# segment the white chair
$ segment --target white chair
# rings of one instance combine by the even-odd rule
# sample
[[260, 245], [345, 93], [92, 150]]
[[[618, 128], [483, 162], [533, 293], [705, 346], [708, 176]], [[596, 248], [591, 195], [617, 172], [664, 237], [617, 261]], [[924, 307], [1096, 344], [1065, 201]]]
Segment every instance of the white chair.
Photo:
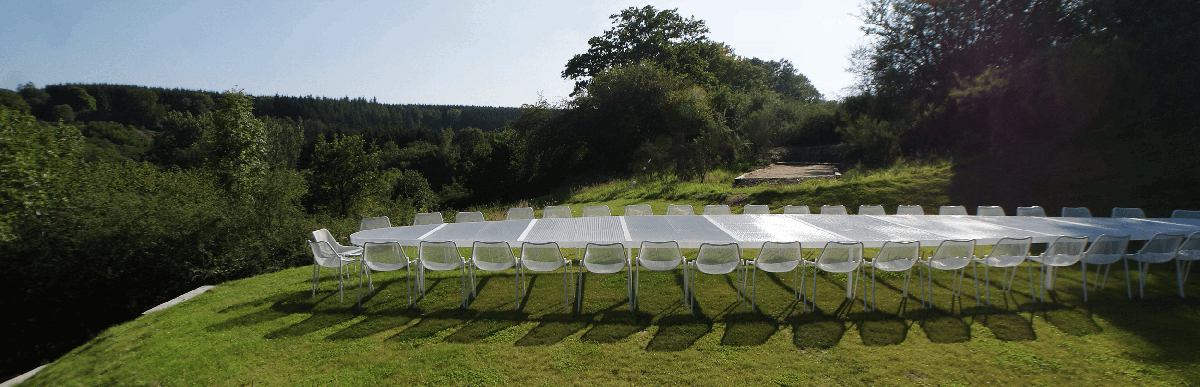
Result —
[[751, 311], [756, 309], [756, 277], [759, 270], [772, 273], [784, 273], [790, 271], [794, 272], [794, 283], [795, 299], [800, 300], [800, 289], [803, 285], [798, 279], [797, 266], [802, 264], [800, 242], [764, 242], [756, 259], [747, 264], [754, 266], [748, 270], [753, 270], [751, 284], [752, 288]]
[[415, 215], [412, 225], [414, 226], [419, 225], [431, 225], [442, 224], [444, 223], [442, 214], [439, 212], [433, 212], [431, 213], [419, 213]]
[[535, 218], [535, 214], [533, 208], [529, 207], [522, 207], [520, 208], [511, 208], [507, 211], [505, 220], [529, 220]]
[[1086, 207], [1063, 207], [1061, 213], [1061, 217], [1092, 217], [1090, 210]]
[[976, 216], [1007, 216], [1002, 207], [996, 206], [978, 206]]
[[770, 214], [770, 210], [768, 205], [745, 205], [743, 208], [743, 214]]
[[820, 211], [820, 214], [825, 215], [848, 215], [846, 207], [843, 205], [823, 205]]
[[1112, 211], [1111, 217], [1116, 218], [1144, 218], [1146, 217], [1143, 210], [1140, 208], [1128, 208], [1114, 207]]
[[455, 219], [455, 223], [468, 223], [481, 222], [485, 221], [484, 216], [481, 212], [458, 212]]
[[583, 258], [581, 262], [581, 270], [579, 276], [579, 283], [576, 288], [578, 292], [576, 304], [578, 312], [582, 312], [583, 295], [582, 293], [583, 269], [596, 274], [611, 274], [618, 273], [623, 270], [627, 270], [627, 296], [631, 313], [634, 309], [634, 302], [632, 298], [632, 289], [633, 283], [632, 268], [628, 260], [624, 246], [620, 243], [601, 244], [597, 243], [588, 243], [585, 247]]
[[1184, 297], [1184, 288], [1183, 286], [1186, 282], [1193, 262], [1200, 259], [1200, 232], [1190, 234], [1190, 236], [1180, 246], [1175, 257], [1177, 265], [1177, 279], [1179, 284], [1181, 297]]
[[[959, 295], [961, 291], [961, 285], [965, 272], [964, 268], [971, 263], [974, 257], [975, 240], [970, 239], [964, 240], [948, 240], [942, 241], [937, 249], [929, 259], [917, 262], [927, 269], [929, 277], [928, 288], [929, 299], [925, 307], [932, 307], [933, 303], [932, 290], [932, 269], [954, 272], [952, 290], [955, 295]], [[977, 291], [976, 298], [980, 296]]]
[[362, 248], [357, 246], [344, 246], [338, 243], [336, 240], [328, 230], [323, 228], [312, 232], [313, 240], [317, 242], [325, 242], [338, 254], [344, 256], [358, 256], [362, 254]]
[[694, 208], [690, 205], [683, 205], [669, 204], [666, 211], [666, 215], [695, 215]]
[[[1147, 277], [1149, 265], [1153, 263], [1165, 263], [1173, 259], [1177, 253], [1184, 239], [1184, 235], [1180, 234], [1172, 234], [1160, 233], [1153, 236], [1137, 253], [1126, 256], [1126, 259], [1130, 259], [1138, 263], [1139, 281], [1139, 294], [1140, 298], [1144, 298], [1144, 285]], [[1180, 291], [1182, 296], [1182, 288]]]
[[520, 262], [521, 268], [520, 277], [523, 293], [529, 294], [524, 279], [526, 271], [541, 272], [551, 272], [561, 268], [563, 272], [564, 310], [569, 312], [569, 299], [572, 292], [568, 290], [571, 284], [570, 273], [572, 262], [564, 258], [558, 244], [554, 242], [537, 243], [525, 241], [522, 245]]
[[879, 216], [886, 215], [886, 212], [883, 206], [879, 205], [860, 205], [858, 211], [858, 215], [875, 215]]
[[923, 208], [919, 205], [898, 205], [896, 213], [898, 215], [925, 215]]
[[684, 281], [682, 290], [685, 302], [687, 298], [688, 276], [686, 271], [688, 267], [676, 241], [658, 242], [643, 241], [640, 245], [637, 260], [639, 267], [633, 267], [634, 284], [633, 299], [634, 310], [637, 308], [640, 285], [640, 267], [653, 271], [669, 271], [680, 267], [684, 269], [683, 275]]
[[[313, 273], [313, 284], [312, 297], [315, 297], [319, 281], [319, 268], [323, 267], [335, 269], [339, 282], [339, 302], [343, 302], [344, 274], [349, 274], [342, 268], [349, 264], [352, 264], [360, 260], [348, 258], [343, 254], [338, 253], [335, 247], [324, 241], [308, 241], [314, 260]], [[360, 287], [359, 294], [361, 297], [361, 272], [360, 275]]]
[[569, 206], [545, 206], [543, 212], [542, 217], [543, 219], [552, 218], [572, 218], [573, 215]]
[[[1002, 290], [1011, 292], [1011, 286], [1016, 273], [1016, 267], [1027, 260], [1032, 240], [1032, 236], [1023, 238], [1001, 238], [983, 258], [972, 259], [976, 266], [981, 263], [985, 265], [986, 296], [988, 301], [987, 305], [991, 307], [990, 288], [990, 267], [1004, 268], [1002, 276]], [[1033, 293], [1032, 265], [1026, 265], [1029, 272], [1031, 296]], [[1007, 276], [1009, 268], [1013, 269], [1012, 277]], [[978, 284], [976, 280], [977, 294], [978, 292]], [[977, 266], [975, 272], [977, 273]]]
[[965, 206], [940, 206], [939, 211], [939, 215], [968, 215]]
[[1088, 237], [1081, 237], [1059, 236], [1051, 243], [1043, 254], [1029, 257], [1030, 262], [1036, 262], [1041, 264], [1041, 302], [1045, 303], [1045, 292], [1047, 288], [1053, 289], [1057, 268], [1072, 265], [1080, 260], [1084, 252], [1084, 248], [1088, 241]]
[[[418, 261], [408, 257], [402, 247], [397, 242], [364, 242], [362, 261], [368, 280], [370, 295], [374, 291], [371, 273], [375, 271], [396, 271], [407, 268], [406, 285], [406, 291], [409, 301], [409, 308], [414, 307], [414, 299], [412, 293], [412, 267]], [[358, 305], [361, 307], [361, 291]]]
[[[472, 246], [472, 256], [470, 262], [475, 269], [496, 272], [516, 268], [517, 270], [514, 274], [514, 309], [519, 309], [520, 291], [519, 287], [521, 274], [515, 257], [510, 246], [507, 242], [489, 242], [475, 241]], [[477, 286], [475, 270], [470, 270], [470, 286], [472, 293], [472, 297], [477, 297]], [[469, 298], [467, 303], [469, 307]]]
[[[846, 292], [846, 299], [854, 299], [857, 284], [860, 276], [855, 276], [854, 272], [860, 269], [863, 261], [863, 246], [861, 242], [848, 242], [833, 241], [827, 242], [814, 264], [817, 269], [833, 273], [843, 273], [847, 275]], [[815, 294], [817, 270], [814, 271], [811, 297], [815, 311], [816, 302]], [[863, 308], [866, 312], [865, 297], [863, 303]]]
[[359, 231], [391, 227], [390, 221], [387, 216], [382, 216], [378, 217], [362, 218], [360, 221], [360, 227]]
[[[1088, 301], [1087, 286], [1087, 264], [1097, 265], [1096, 272], [1096, 277], [1093, 284], [1093, 288], [1104, 288], [1111, 264], [1121, 261], [1125, 258], [1125, 254], [1130, 236], [1118, 236], [1100, 235], [1091, 245], [1080, 259], [1081, 266], [1084, 303]], [[1127, 286], [1127, 295], [1132, 300], [1131, 286], [1128, 267], [1128, 260], [1124, 261]], [[1100, 265], [1105, 265], [1104, 282], [1100, 281]]]
[[642, 204], [638, 205], [626, 205], [624, 212], [624, 216], [650, 216], [654, 215], [652, 208], [649, 204]]
[[785, 205], [783, 212], [785, 214], [810, 214], [811, 212], [807, 205]]
[[[920, 247], [919, 241], [887, 241], [880, 249], [874, 258], [869, 261], [863, 260], [863, 269], [870, 267], [872, 272], [872, 310], [876, 310], [876, 270], [882, 270], [890, 272], [905, 272], [904, 276], [902, 300], [907, 299], [911, 274], [911, 270], [919, 259]], [[924, 303], [924, 293], [921, 299]]]
[[1196, 219], [1200, 219], [1200, 211], [1187, 210], [1177, 209], [1172, 212], [1171, 218], [1179, 218]]
[[466, 259], [462, 257], [455, 243], [451, 241], [438, 242], [420, 241], [418, 249], [418, 259], [421, 264], [418, 271], [418, 284], [421, 295], [426, 293], [425, 270], [444, 271], [460, 270], [461, 292], [461, 303], [463, 308], [468, 307], [468, 296], [467, 285], [468, 271], [472, 271]]
[[704, 243], [699, 248], [696, 258], [688, 263], [691, 267], [690, 274], [688, 297], [687, 302], [689, 313], [694, 313], [695, 287], [695, 276], [697, 271], [711, 275], [726, 275], [738, 270], [738, 283], [741, 287], [738, 291], [738, 299], [743, 303], [743, 312], [745, 312], [744, 288], [745, 284], [744, 267], [746, 262], [741, 257], [740, 247], [735, 243], [716, 244]]
[[585, 206], [582, 210], [582, 217], [604, 217], [611, 216], [611, 212], [610, 208], [606, 205], [597, 205], [595, 206]]
[[1039, 206], [1030, 206], [1026, 207], [1018, 207], [1016, 212], [1016, 216], [1046, 217], [1047, 216], [1044, 209]]
[[703, 215], [731, 215], [731, 208], [727, 205], [706, 205], [703, 210]]

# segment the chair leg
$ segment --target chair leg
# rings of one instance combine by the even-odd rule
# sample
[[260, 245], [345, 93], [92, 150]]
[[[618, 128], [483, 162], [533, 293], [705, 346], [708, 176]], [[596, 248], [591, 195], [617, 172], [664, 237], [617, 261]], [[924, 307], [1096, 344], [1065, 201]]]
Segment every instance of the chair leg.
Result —
[[1180, 298], [1184, 298], [1183, 277], [1183, 268], [1181, 262], [1178, 260], [1176, 260], [1177, 272], [1177, 281], [1179, 289]]
[[406, 265], [407, 274], [406, 277], [406, 292], [408, 296], [408, 307], [411, 309], [414, 305], [413, 294], [412, 274], [413, 276], [412, 264], [410, 263]]
[[1080, 261], [1081, 267], [1081, 277], [1083, 293], [1085, 304], [1088, 300], [1087, 289], [1086, 284], [1087, 286], [1086, 279], [1087, 275], [1086, 262]]
[[[991, 301], [990, 292], [990, 270], [989, 272], [990, 265], [985, 264], [985, 288], [987, 300], [987, 305], [990, 306], [992, 305]], [[976, 281], [977, 283], [977, 276]]]
[[752, 295], [750, 307], [750, 311], [753, 312], [756, 310], [756, 282], [757, 272], [756, 267], [753, 274], [752, 283]]
[[[876, 267], [872, 266], [872, 306], [871, 310], [875, 311], [877, 307], [877, 293], [876, 286], [877, 288], [876, 277]], [[907, 278], [905, 278], [905, 293], [907, 293]], [[865, 294], [864, 296], [864, 304], [865, 302]]]
[[1129, 273], [1128, 263], [1128, 259], [1127, 257], [1122, 259], [1124, 262], [1126, 276], [1127, 286], [1127, 295], [1129, 299], [1132, 299], [1131, 284]]
[[[802, 289], [804, 288], [806, 281], [806, 271], [805, 264], [802, 259], [798, 268], [801, 282], [799, 288]], [[801, 301], [804, 313], [808, 311], [808, 302], [812, 295], [806, 295]]]
[[1148, 275], [1149, 263], [1140, 262], [1138, 263], [1139, 269], [1139, 294], [1140, 298], [1144, 299], [1144, 284]]
[[[973, 262], [974, 283], [975, 285], [976, 295], [977, 307], [981, 305], [981, 300], [978, 281], [977, 277], [978, 271], [978, 264]], [[964, 269], [964, 276], [965, 274], [965, 267]], [[985, 270], [986, 272], [986, 265]], [[990, 302], [990, 296], [989, 299]], [[990, 295], [990, 290], [989, 293]]]
[[314, 262], [313, 269], [312, 292], [312, 297], [315, 298], [318, 282], [318, 265]]

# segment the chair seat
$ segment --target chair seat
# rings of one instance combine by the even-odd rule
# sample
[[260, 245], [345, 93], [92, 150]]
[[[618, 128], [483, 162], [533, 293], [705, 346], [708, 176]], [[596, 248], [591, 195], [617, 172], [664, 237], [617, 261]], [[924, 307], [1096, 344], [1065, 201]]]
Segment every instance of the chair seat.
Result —
[[453, 262], [447, 263], [426, 261], [422, 261], [422, 266], [429, 270], [440, 271], [444, 271], [453, 270], [458, 268], [462, 266], [463, 262]]
[[1127, 255], [1127, 258], [1138, 262], [1147, 263], [1162, 263], [1170, 261], [1176, 255], [1173, 253], [1140, 253], [1136, 254], [1131, 254]]
[[713, 275], [721, 275], [728, 274], [736, 270], [740, 262], [733, 261], [735, 262], [730, 262], [718, 264], [703, 264], [697, 262], [695, 266], [701, 273]]
[[1179, 250], [1176, 255], [1175, 259], [1182, 261], [1191, 261], [1200, 260], [1200, 250]]
[[792, 271], [799, 265], [799, 261], [791, 261], [772, 263], [762, 263], [756, 260], [754, 261], [754, 266], [759, 269], [768, 272], [773, 272], [778, 273]]
[[398, 270], [403, 269], [407, 266], [407, 262], [395, 263], [383, 263], [368, 261], [364, 261], [367, 267], [374, 271], [394, 271]]
[[639, 262], [642, 267], [654, 271], [667, 271], [672, 270], [679, 266], [682, 262], [677, 260], [665, 261], [660, 261], [639, 259]]
[[485, 261], [473, 260], [474, 265], [480, 270], [489, 271], [502, 271], [510, 269], [515, 267], [515, 262], [491, 262]]
[[361, 255], [363, 251], [363, 248], [358, 246], [336, 246], [333, 248], [337, 249], [339, 254], [343, 255], [354, 256]]
[[622, 262], [614, 263], [597, 263], [584, 261], [583, 266], [590, 272], [598, 274], [608, 274], [617, 273], [624, 269], [626, 265]]
[[344, 258], [341, 259], [341, 264], [339, 265], [338, 260], [334, 258], [328, 259], [316, 259], [315, 261], [319, 266], [327, 268], [337, 268], [341, 265], [343, 267], [347, 265], [358, 261], [358, 259], [354, 259]]
[[1088, 254], [1079, 260], [1082, 262], [1089, 264], [1101, 265], [1110, 264], [1120, 261], [1124, 256], [1124, 254]]
[[1069, 266], [1074, 264], [1079, 261], [1081, 255], [1052, 254], [1048, 255], [1044, 254], [1037, 256], [1032, 256], [1028, 259], [1032, 261], [1051, 266]]
[[526, 259], [521, 261], [521, 263], [525, 269], [536, 272], [548, 272], [557, 270], [563, 267], [564, 263], [561, 261], [537, 261]]
[[828, 272], [835, 273], [847, 273], [856, 270], [860, 264], [857, 262], [840, 262], [838, 263], [817, 263], [816, 265], [818, 269]]
[[968, 259], [944, 259], [940, 260], [932, 260], [921, 262], [924, 264], [932, 268], [942, 270], [957, 270], [965, 267], [972, 261]]
[[982, 263], [990, 267], [995, 267], [1002, 268], [1019, 266], [1023, 262], [1025, 261], [1025, 257], [1021, 256], [991, 256], [979, 259], [976, 259], [975, 262]]
[[904, 259], [899, 259], [890, 261], [880, 262], [864, 261], [864, 265], [872, 267], [878, 270], [893, 272], [903, 271], [911, 269], [915, 265], [915, 261]]

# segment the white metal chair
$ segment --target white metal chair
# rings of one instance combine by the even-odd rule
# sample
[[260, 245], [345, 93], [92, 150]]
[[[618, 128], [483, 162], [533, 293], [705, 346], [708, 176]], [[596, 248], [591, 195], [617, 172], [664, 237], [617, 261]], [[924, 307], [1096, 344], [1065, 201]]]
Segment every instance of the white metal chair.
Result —
[[919, 205], [898, 205], [896, 213], [898, 215], [925, 215], [923, 208]]
[[939, 211], [939, 215], [968, 215], [965, 207], [960, 205], [955, 206], [940, 206]]
[[1053, 289], [1057, 268], [1072, 265], [1079, 261], [1083, 254], [1085, 246], [1088, 241], [1088, 237], [1059, 236], [1051, 243], [1043, 254], [1029, 257], [1030, 262], [1036, 262], [1041, 264], [1041, 302], [1045, 303], [1045, 292], [1047, 288]]
[[[1125, 254], [1130, 236], [1118, 236], [1100, 235], [1091, 245], [1080, 259], [1081, 266], [1084, 303], [1088, 301], [1087, 286], [1087, 264], [1097, 265], [1095, 279], [1093, 283], [1093, 288], [1104, 288], [1111, 264], [1121, 261], [1125, 258]], [[1124, 261], [1128, 296], [1132, 300], [1131, 285], [1127, 260]], [[1105, 265], [1104, 282], [1100, 281], [1100, 265]]]
[[[1126, 256], [1126, 259], [1131, 259], [1138, 263], [1139, 281], [1139, 294], [1140, 298], [1144, 298], [1144, 286], [1147, 277], [1149, 265], [1155, 263], [1165, 263], [1173, 259], [1176, 255], [1184, 239], [1184, 235], [1180, 234], [1174, 234], [1160, 233], [1153, 236], [1137, 253]], [[1182, 288], [1180, 291], [1182, 296]]]
[[1193, 262], [1200, 260], [1200, 232], [1190, 234], [1190, 236], [1180, 245], [1175, 258], [1177, 265], [1177, 279], [1179, 284], [1181, 297], [1184, 297], [1184, 288], [1183, 286], [1186, 282]]
[[519, 208], [511, 208], [507, 211], [505, 220], [529, 220], [535, 218], [535, 214], [533, 208], [529, 207], [521, 207]]
[[883, 206], [879, 205], [860, 205], [858, 212], [859, 215], [875, 215], [879, 216], [886, 215], [886, 212]]
[[455, 219], [455, 223], [466, 223], [481, 222], [485, 221], [484, 215], [480, 212], [458, 212]]
[[706, 205], [703, 210], [703, 215], [731, 215], [731, 208], [727, 205]]
[[360, 227], [359, 231], [391, 227], [390, 219], [386, 216], [376, 217], [362, 218], [360, 221]]
[[[360, 261], [356, 259], [347, 258], [344, 254], [338, 253], [334, 246], [325, 241], [308, 241], [309, 245], [312, 252], [314, 261], [313, 272], [313, 284], [312, 297], [315, 297], [319, 282], [319, 268], [323, 267], [335, 269], [339, 282], [339, 302], [343, 301], [344, 274], [349, 274], [342, 268], [348, 265]], [[360, 288], [359, 293], [361, 297], [361, 272], [360, 275]]]
[[[414, 303], [412, 279], [412, 268], [418, 261], [409, 258], [401, 246], [395, 242], [365, 242], [363, 246], [362, 264], [368, 279], [370, 295], [374, 291], [371, 273], [375, 271], [395, 271], [407, 268], [406, 285], [406, 291], [409, 301], [409, 308], [413, 307]], [[361, 291], [358, 305], [361, 306]]]
[[640, 267], [653, 271], [668, 271], [682, 267], [684, 282], [682, 290], [685, 302], [687, 298], [688, 280], [687, 266], [676, 241], [656, 242], [643, 241], [640, 245], [637, 260], [639, 267], [633, 267], [634, 285], [633, 300], [634, 308], [637, 308], [640, 285]]
[[1172, 212], [1171, 218], [1181, 218], [1196, 219], [1200, 219], [1200, 211], [1187, 210], [1177, 209]]
[[1061, 217], [1092, 217], [1090, 210], [1086, 207], [1063, 207], [1061, 213]]
[[313, 238], [314, 241], [327, 243], [337, 254], [344, 256], [358, 256], [362, 254], [362, 248], [357, 246], [344, 246], [338, 243], [336, 240], [328, 230], [323, 228], [312, 232]]
[[666, 211], [666, 215], [695, 215], [694, 208], [690, 205], [683, 205], [669, 204]]
[[770, 214], [770, 210], [768, 205], [745, 205], [743, 208], [743, 214]]
[[624, 216], [650, 216], [654, 215], [652, 208], [649, 204], [642, 204], [638, 205], [626, 205], [624, 212]]
[[582, 210], [581, 217], [604, 217], [611, 216], [611, 212], [610, 208], [606, 205], [597, 205], [595, 206], [585, 206]]
[[[942, 241], [937, 249], [929, 259], [917, 262], [927, 269], [929, 277], [928, 288], [929, 299], [925, 307], [932, 307], [933, 303], [932, 290], [932, 269], [954, 272], [952, 289], [955, 295], [961, 294], [961, 285], [965, 272], [964, 268], [971, 263], [974, 257], [975, 240], [970, 239], [964, 240], [948, 240]], [[977, 291], [976, 298], [980, 296]]]
[[[516, 268], [514, 275], [514, 309], [519, 309], [520, 291], [520, 269], [517, 265], [517, 260], [513, 253], [510, 245], [506, 242], [489, 242], [475, 241], [472, 246], [472, 256], [470, 262], [475, 269], [496, 272]], [[477, 298], [477, 286], [475, 270], [470, 270], [470, 285], [472, 296]], [[467, 303], [469, 307], [469, 298]]]
[[583, 258], [581, 262], [581, 270], [579, 276], [579, 283], [576, 288], [579, 293], [576, 300], [577, 312], [582, 312], [583, 295], [582, 291], [583, 269], [596, 274], [611, 274], [618, 273], [623, 270], [627, 270], [627, 296], [631, 313], [634, 309], [633, 292], [632, 264], [630, 265], [623, 244], [619, 243], [602, 244], [598, 243], [588, 243], [585, 247]]
[[811, 212], [807, 205], [785, 205], [783, 212], [785, 214], [810, 214]]
[[820, 210], [820, 214], [825, 215], [848, 215], [846, 207], [843, 205], [823, 205]]
[[418, 248], [418, 257], [421, 264], [418, 271], [418, 284], [421, 295], [426, 293], [425, 270], [440, 271], [461, 270], [460, 278], [462, 291], [461, 298], [463, 308], [468, 307], [468, 272], [472, 270], [466, 259], [462, 257], [455, 243], [451, 241], [436, 242], [426, 241], [421, 241]]
[[444, 223], [442, 214], [439, 212], [432, 212], [430, 213], [419, 213], [415, 215], [412, 225], [431, 225], [442, 224]]
[[741, 257], [740, 247], [735, 243], [716, 244], [704, 243], [699, 248], [696, 259], [686, 263], [691, 266], [690, 273], [688, 297], [686, 301], [689, 309], [689, 313], [694, 313], [695, 287], [695, 276], [697, 271], [711, 275], [728, 275], [736, 270], [738, 275], [738, 283], [742, 287], [737, 290], [739, 299], [743, 305], [743, 313], [745, 309], [744, 291], [745, 283], [744, 267], [746, 263]]
[[524, 279], [526, 271], [541, 272], [551, 272], [559, 269], [563, 269], [564, 310], [569, 311], [569, 299], [572, 292], [567, 289], [571, 286], [570, 272], [573, 262], [564, 258], [558, 244], [554, 242], [535, 243], [525, 241], [522, 245], [520, 263], [523, 270], [520, 271], [520, 279], [523, 293], [529, 294]]
[[573, 215], [569, 206], [545, 206], [543, 212], [542, 217], [543, 219], [550, 218], [572, 218]]
[[976, 216], [1007, 216], [1003, 208], [998, 206], [978, 206]]
[[1146, 218], [1144, 211], [1140, 208], [1128, 208], [1114, 207], [1112, 211], [1111, 217], [1116, 218]]
[[[972, 259], [976, 266], [981, 263], [985, 266], [986, 295], [988, 302], [988, 306], [991, 306], [990, 289], [990, 267], [1003, 268], [1002, 281], [1002, 290], [1011, 292], [1011, 286], [1016, 273], [1016, 267], [1027, 260], [1032, 240], [1032, 236], [1023, 238], [1001, 238], [983, 258]], [[1032, 265], [1026, 265], [1029, 271], [1030, 285], [1030, 294], [1033, 295], [1033, 288]], [[1012, 277], [1008, 276], [1009, 268], [1013, 269]], [[976, 281], [977, 292], [978, 294], [978, 281]], [[977, 273], [977, 266], [975, 272]]]
[[764, 242], [756, 259], [747, 264], [754, 266], [748, 270], [753, 270], [751, 284], [752, 288], [751, 311], [756, 309], [756, 277], [759, 270], [772, 273], [784, 273], [790, 271], [794, 272], [794, 283], [795, 299], [800, 300], [800, 290], [803, 285], [798, 279], [799, 273], [796, 268], [804, 262], [801, 256], [800, 242]]
[[1046, 217], [1047, 216], [1044, 209], [1039, 206], [1029, 206], [1025, 207], [1018, 207], [1016, 212], [1016, 216]]
[[[872, 310], [876, 310], [876, 270], [882, 270], [890, 272], [905, 272], [903, 283], [903, 291], [902, 300], [907, 299], [911, 274], [911, 270], [919, 259], [920, 247], [919, 241], [887, 241], [871, 261], [863, 260], [863, 269], [870, 267], [872, 272]], [[924, 293], [921, 299], [924, 303]]]
[[[827, 242], [814, 264], [817, 269], [833, 273], [843, 273], [847, 275], [846, 294], [846, 299], [854, 299], [857, 288], [857, 284], [861, 276], [855, 276], [855, 272], [861, 268], [863, 257], [863, 244], [859, 242], [850, 242], [832, 241]], [[814, 271], [811, 297], [815, 308], [815, 297], [817, 270]], [[864, 312], [866, 309], [865, 296], [863, 303]]]

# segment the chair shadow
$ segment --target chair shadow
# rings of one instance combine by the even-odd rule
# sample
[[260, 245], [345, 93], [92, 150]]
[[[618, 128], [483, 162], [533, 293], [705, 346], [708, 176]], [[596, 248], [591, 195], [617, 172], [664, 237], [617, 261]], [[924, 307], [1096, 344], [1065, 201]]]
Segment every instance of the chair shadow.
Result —
[[725, 317], [726, 328], [721, 340], [721, 345], [732, 346], [757, 346], [766, 343], [778, 330], [778, 323], [775, 319], [760, 313], [729, 313]]
[[595, 314], [560, 313], [562, 314], [550, 314], [542, 316], [540, 324], [514, 343], [518, 346], [542, 346], [555, 344], [582, 330], [590, 324], [594, 318]]
[[422, 312], [416, 309], [403, 309], [381, 313], [368, 314], [366, 319], [358, 322], [327, 337], [330, 340], [340, 340], [357, 339], [371, 336], [387, 330], [406, 325], [416, 318], [420, 316]]
[[656, 334], [647, 345], [646, 350], [651, 351], [679, 351], [689, 348], [702, 337], [711, 332], [713, 324], [712, 320], [702, 315], [688, 315], [673, 315], [660, 318], [657, 323], [659, 328]]
[[920, 326], [930, 341], [936, 343], [960, 343], [969, 341], [971, 336], [969, 325], [962, 318], [951, 313], [935, 307], [927, 310], [920, 322]]
[[1061, 304], [1046, 303], [1042, 305], [1043, 310], [1042, 312], [1047, 322], [1059, 329], [1061, 331], [1072, 336], [1083, 336], [1093, 334], [1102, 333], [1103, 329], [1093, 320], [1089, 312], [1083, 309], [1068, 307]]
[[864, 345], [871, 346], [878, 346], [897, 345], [906, 341], [909, 325], [904, 318], [897, 314], [878, 311], [859, 313], [858, 320], [858, 329]]
[[438, 333], [446, 330], [466, 323], [472, 319], [478, 312], [467, 309], [456, 308], [450, 309], [440, 310], [427, 314], [421, 316], [421, 320], [387, 340], [403, 342], [422, 339], [434, 336]]
[[793, 344], [800, 349], [828, 349], [838, 344], [844, 335], [846, 328], [845, 322], [832, 314], [827, 314], [818, 307], [813, 312], [791, 316], [787, 321], [793, 328]]
[[250, 307], [258, 306], [272, 301], [271, 306], [266, 309], [234, 317], [228, 320], [208, 326], [206, 330], [210, 332], [222, 331], [254, 325], [282, 318], [291, 314], [304, 313], [310, 313], [316, 305], [333, 295], [328, 294], [321, 298], [313, 299], [310, 292], [293, 292], [295, 293], [284, 294], [268, 297], [253, 301], [228, 307], [217, 313], [230, 313]]
[[464, 326], [444, 339], [445, 342], [458, 343], [473, 343], [491, 336], [502, 331], [520, 324], [528, 319], [528, 313], [510, 310], [504, 311], [485, 312], [477, 314], [474, 319], [469, 322]]
[[972, 317], [975, 321], [979, 321], [992, 332], [998, 340], [1007, 341], [1029, 341], [1036, 340], [1036, 333], [1033, 329], [1031, 321], [1019, 315], [1018, 310], [1014, 310], [984, 305], [982, 306], [963, 308], [963, 315]]
[[[618, 342], [636, 333], [643, 331], [651, 325], [652, 315], [640, 311], [632, 312], [621, 310], [609, 310], [581, 337], [581, 341], [595, 343], [613, 343]], [[609, 309], [616, 308], [622, 304], [618, 304]]]
[[290, 337], [297, 337], [305, 335], [333, 326], [341, 324], [354, 318], [355, 314], [346, 312], [340, 313], [314, 313], [308, 318], [298, 323], [268, 333], [263, 337], [266, 339], [274, 339]]

